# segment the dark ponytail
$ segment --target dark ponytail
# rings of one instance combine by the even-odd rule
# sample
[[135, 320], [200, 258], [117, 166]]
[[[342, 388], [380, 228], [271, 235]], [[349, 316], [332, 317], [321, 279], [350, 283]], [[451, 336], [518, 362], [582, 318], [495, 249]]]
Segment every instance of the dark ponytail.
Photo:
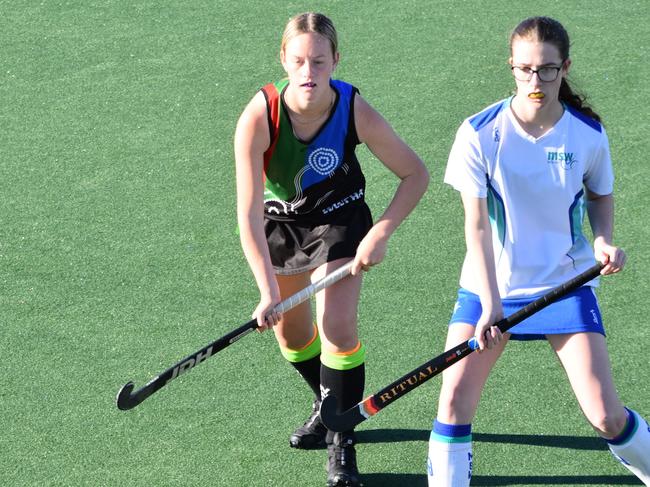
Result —
[[[540, 16], [526, 19], [519, 24], [513, 31], [510, 37], [510, 47], [516, 38], [531, 39], [541, 42], [547, 42], [553, 44], [558, 50], [564, 63], [569, 57], [569, 50], [570, 44], [569, 37], [567, 32], [560, 22], [548, 17]], [[559, 92], [559, 101], [573, 108], [589, 117], [601, 123], [601, 118], [586, 102], [586, 97], [573, 91], [567, 79], [563, 77]]]
[[559, 100], [569, 106], [590, 117], [599, 122], [601, 122], [601, 118], [586, 102], [586, 96], [574, 92], [566, 78], [563, 78], [560, 86], [559, 95]]

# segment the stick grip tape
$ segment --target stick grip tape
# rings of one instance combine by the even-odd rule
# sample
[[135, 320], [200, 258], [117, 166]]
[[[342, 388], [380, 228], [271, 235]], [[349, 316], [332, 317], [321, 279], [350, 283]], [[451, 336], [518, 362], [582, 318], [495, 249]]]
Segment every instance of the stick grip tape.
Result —
[[350, 274], [353, 261], [350, 261], [343, 266], [337, 269], [316, 282], [289, 297], [280, 303], [275, 307], [275, 311], [282, 313], [293, 308], [299, 304], [305, 301], [321, 290], [337, 282]]

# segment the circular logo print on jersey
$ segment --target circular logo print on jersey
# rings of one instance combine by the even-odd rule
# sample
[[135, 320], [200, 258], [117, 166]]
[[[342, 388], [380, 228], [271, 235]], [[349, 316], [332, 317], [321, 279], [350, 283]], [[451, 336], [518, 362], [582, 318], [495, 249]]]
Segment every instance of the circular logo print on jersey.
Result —
[[321, 147], [313, 151], [308, 158], [308, 163], [311, 168], [321, 175], [328, 175], [338, 166], [339, 160], [337, 153], [333, 149]]
[[287, 202], [277, 199], [268, 199], [264, 201], [265, 207], [266, 212], [270, 214], [285, 215], [289, 215], [289, 210]]

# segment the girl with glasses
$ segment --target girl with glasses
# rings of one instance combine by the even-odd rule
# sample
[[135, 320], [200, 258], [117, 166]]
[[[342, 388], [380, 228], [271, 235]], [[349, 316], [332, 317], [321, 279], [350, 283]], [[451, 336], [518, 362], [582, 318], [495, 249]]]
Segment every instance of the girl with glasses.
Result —
[[[469, 486], [473, 463], [471, 426], [486, 379], [509, 339], [546, 339], [557, 354], [586, 419], [605, 441], [616, 458], [646, 484], [650, 485], [650, 427], [636, 411], [623, 406], [614, 387], [599, 306], [593, 290], [598, 284], [597, 280], [542, 310], [504, 334], [493, 324], [552, 288], [588, 269], [597, 260], [604, 264], [602, 275], [614, 274], [624, 269], [626, 253], [613, 243], [613, 174], [607, 135], [598, 115], [573, 91], [566, 77], [571, 66], [568, 33], [558, 21], [543, 16], [523, 20], [510, 36], [510, 62], [517, 92], [512, 98], [496, 103], [465, 120], [459, 128], [449, 158], [444, 181], [460, 192], [465, 214], [466, 257], [461, 271], [459, 295], [449, 325], [446, 349], [475, 336], [481, 350], [444, 371], [437, 413], [429, 443], [428, 471], [429, 486]], [[593, 244], [589, 243], [581, 228], [585, 212], [593, 231]]]

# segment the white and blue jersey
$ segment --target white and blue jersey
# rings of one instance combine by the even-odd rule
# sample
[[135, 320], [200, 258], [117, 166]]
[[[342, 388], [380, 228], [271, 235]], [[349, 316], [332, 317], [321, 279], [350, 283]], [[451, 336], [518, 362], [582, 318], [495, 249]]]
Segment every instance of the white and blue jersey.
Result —
[[[491, 226], [497, 280], [506, 315], [592, 266], [595, 262], [592, 247], [582, 231], [585, 209], [585, 187], [598, 195], [609, 195], [613, 189], [613, 173], [607, 136], [602, 124], [566, 106], [563, 116], [548, 132], [536, 139], [524, 131], [515, 118], [510, 107], [510, 99], [506, 99], [465, 120], [459, 128], [449, 158], [444, 181], [463, 194], [486, 199]], [[550, 333], [593, 331], [604, 333], [595, 296], [589, 289], [574, 295], [512, 329], [513, 336], [531, 338]], [[461, 321], [475, 324], [480, 314], [479, 287], [476, 276], [466, 258], [462, 268], [460, 281], [461, 289], [452, 322]], [[588, 284], [596, 287], [597, 279]]]
[[[613, 189], [613, 174], [607, 137], [602, 124], [568, 107], [553, 128], [539, 138], [534, 138], [524, 131], [514, 117], [508, 99], [491, 106], [464, 121], [459, 129], [450, 154], [444, 181], [464, 194], [487, 199], [492, 232], [496, 271], [501, 298], [516, 298], [539, 295], [586, 270], [595, 263], [592, 248], [582, 231], [585, 203], [584, 187], [599, 195], [609, 195]], [[461, 273], [460, 286], [476, 294], [479, 290], [474, 274], [466, 260]]]

